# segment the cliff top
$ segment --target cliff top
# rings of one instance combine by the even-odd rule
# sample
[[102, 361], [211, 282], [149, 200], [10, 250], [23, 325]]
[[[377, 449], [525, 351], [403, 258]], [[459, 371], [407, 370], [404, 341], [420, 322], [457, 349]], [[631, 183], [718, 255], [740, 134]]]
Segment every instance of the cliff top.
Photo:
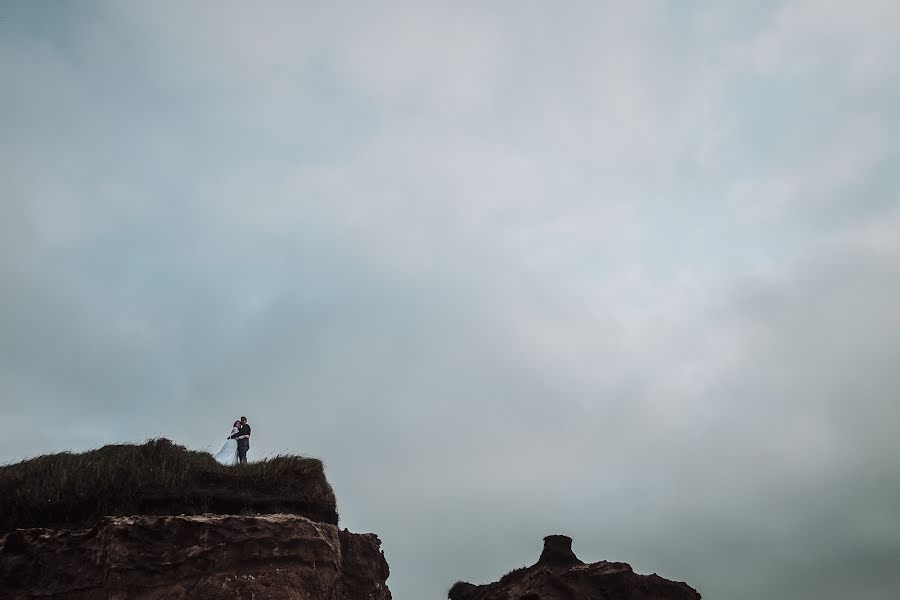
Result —
[[289, 454], [234, 467], [220, 466], [208, 453], [189, 450], [162, 437], [140, 445], [117, 444], [78, 454], [66, 452], [41, 456], [0, 468], [0, 532], [21, 528], [44, 527], [70, 528], [92, 526], [104, 516], [143, 515], [287, 513], [302, 515], [315, 521], [338, 524], [335, 495], [325, 476], [322, 461]]

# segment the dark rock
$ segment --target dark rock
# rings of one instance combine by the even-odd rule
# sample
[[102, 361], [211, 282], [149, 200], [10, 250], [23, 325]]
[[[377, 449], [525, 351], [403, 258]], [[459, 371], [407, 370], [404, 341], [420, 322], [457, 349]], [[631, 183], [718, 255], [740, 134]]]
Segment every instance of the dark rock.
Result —
[[700, 594], [686, 583], [667, 580], [655, 574], [649, 576], [636, 574], [629, 564], [603, 561], [587, 564], [578, 559], [572, 550], [572, 539], [562, 535], [551, 535], [546, 537], [543, 551], [537, 563], [532, 566], [511, 571], [497, 582], [485, 585], [475, 585], [465, 582], [458, 582], [449, 590], [448, 598], [452, 600], [700, 600]]
[[136, 599], [141, 600], [186, 599], [198, 600], [269, 599], [390, 600], [391, 595], [386, 583], [389, 571], [375, 534], [354, 534], [330, 524], [312, 521], [298, 515], [281, 515], [229, 516], [220, 515], [107, 517], [90, 529], [20, 529], [0, 537], [0, 598], [44, 598], [82, 600]]
[[544, 547], [537, 564], [539, 565], [558, 566], [571, 566], [584, 564], [574, 553], [572, 549], [572, 538], [564, 535], [549, 535], [544, 538]]

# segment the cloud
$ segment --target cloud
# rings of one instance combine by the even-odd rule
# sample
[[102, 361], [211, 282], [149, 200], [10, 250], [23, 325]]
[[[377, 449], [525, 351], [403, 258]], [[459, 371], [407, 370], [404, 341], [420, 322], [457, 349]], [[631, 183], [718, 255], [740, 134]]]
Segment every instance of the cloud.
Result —
[[440, 594], [457, 578], [484, 582], [535, 558], [540, 537], [556, 530], [572, 535], [582, 559], [628, 560], [639, 570], [686, 580], [711, 597], [842, 597], [862, 584], [832, 577], [837, 565], [854, 565], [865, 577], [867, 598], [892, 598], [890, 552], [898, 540], [897, 490], [892, 476], [900, 325], [891, 313], [898, 297], [896, 100], [893, 8], [882, 2], [854, 12], [795, 1], [768, 6], [686, 8], [663, 2], [554, 8], [448, 3], [325, 8], [273, 3], [256, 6], [196, 3], [152, 6], [98, 4], [89, 11], [47, 13], [24, 4], [4, 14], [0, 69], [12, 92], [4, 95], [0, 211], [0, 396], [11, 433], [0, 441], [2, 460], [164, 434], [196, 448], [212, 447], [235, 416], [246, 413], [254, 423], [256, 456], [289, 450], [323, 457], [337, 492], [344, 526], [382, 535], [397, 597]]
[[811, 72], [835, 75], [846, 83], [860, 87], [867, 93], [896, 81], [896, 64], [888, 59], [897, 49], [896, 30], [900, 22], [900, 13], [894, 3], [882, 0], [869, 0], [851, 7], [830, 6], [825, 10], [816, 2], [802, 1], [785, 3], [775, 11], [770, 26], [760, 31], [749, 48], [752, 62], [761, 72], [774, 77], [802, 77]]

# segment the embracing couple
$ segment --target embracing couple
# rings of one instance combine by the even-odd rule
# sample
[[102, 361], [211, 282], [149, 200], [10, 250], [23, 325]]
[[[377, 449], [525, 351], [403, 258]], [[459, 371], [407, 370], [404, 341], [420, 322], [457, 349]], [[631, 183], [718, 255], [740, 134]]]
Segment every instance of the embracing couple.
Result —
[[233, 465], [247, 462], [247, 453], [250, 447], [251, 430], [246, 417], [241, 417], [240, 420], [234, 422], [231, 432], [222, 448], [214, 457], [220, 464], [227, 465]]

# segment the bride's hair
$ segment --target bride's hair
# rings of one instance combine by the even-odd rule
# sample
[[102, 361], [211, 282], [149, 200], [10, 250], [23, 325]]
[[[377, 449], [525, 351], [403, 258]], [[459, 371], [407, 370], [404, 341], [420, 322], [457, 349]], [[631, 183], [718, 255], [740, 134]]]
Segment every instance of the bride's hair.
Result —
[[239, 421], [235, 421], [233, 425], [233, 427], [239, 427], [241, 426], [241, 422]]

